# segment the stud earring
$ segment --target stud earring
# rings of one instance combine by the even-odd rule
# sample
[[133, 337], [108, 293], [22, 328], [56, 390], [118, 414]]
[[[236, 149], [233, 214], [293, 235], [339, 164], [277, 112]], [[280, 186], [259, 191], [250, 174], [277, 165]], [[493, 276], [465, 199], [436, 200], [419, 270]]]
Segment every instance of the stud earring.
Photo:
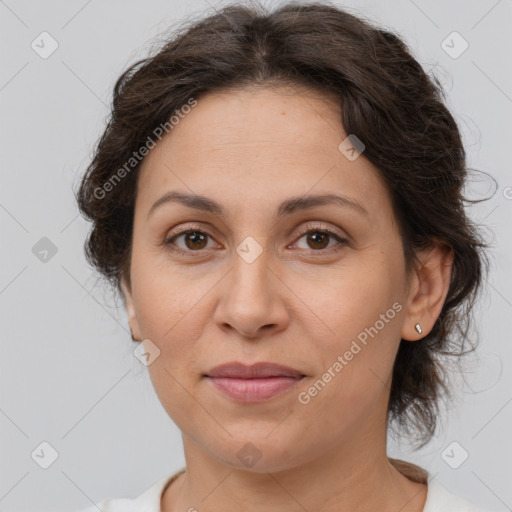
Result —
[[420, 325], [418, 322], [415, 326], [416, 331], [420, 334], [422, 334], [422, 330]]
[[136, 339], [133, 335], [133, 333], [131, 329], [130, 328], [130, 332], [132, 340], [133, 341], [135, 342], [140, 341]]

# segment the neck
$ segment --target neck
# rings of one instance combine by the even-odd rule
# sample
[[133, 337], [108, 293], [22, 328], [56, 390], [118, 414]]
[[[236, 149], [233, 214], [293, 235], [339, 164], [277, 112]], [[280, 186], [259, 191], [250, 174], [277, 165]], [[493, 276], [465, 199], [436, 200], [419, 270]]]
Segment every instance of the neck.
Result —
[[[175, 483], [168, 487], [162, 498], [162, 512], [185, 510], [208, 512], [223, 510], [237, 510], [242, 502], [247, 512], [293, 512], [297, 511], [346, 512], [374, 511], [385, 512], [422, 512], [425, 503], [427, 491], [420, 468], [404, 465], [386, 456], [385, 440], [379, 448], [364, 439], [339, 448], [285, 470], [256, 472], [232, 467], [210, 456], [190, 439], [184, 437], [186, 472], [179, 476]], [[402, 474], [411, 467], [409, 478]]]

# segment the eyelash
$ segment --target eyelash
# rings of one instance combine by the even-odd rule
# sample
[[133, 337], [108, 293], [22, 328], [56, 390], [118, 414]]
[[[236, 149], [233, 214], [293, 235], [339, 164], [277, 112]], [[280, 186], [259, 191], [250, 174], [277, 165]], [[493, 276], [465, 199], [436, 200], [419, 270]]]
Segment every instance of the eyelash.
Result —
[[[203, 256], [205, 252], [208, 252], [208, 249], [191, 250], [184, 250], [174, 245], [173, 242], [180, 236], [190, 233], [198, 233], [213, 238], [213, 237], [199, 227], [189, 226], [188, 228], [172, 235], [164, 240], [164, 246], [168, 247], [174, 252], [186, 256], [198, 257]], [[348, 244], [348, 240], [341, 238], [337, 233], [330, 229], [323, 226], [308, 226], [308, 229], [300, 233], [297, 241], [308, 234], [317, 233], [328, 235], [338, 241], [340, 246], [333, 251], [333, 248], [317, 250], [310, 249], [310, 253], [322, 255], [328, 253], [334, 252], [335, 253], [339, 251]]]

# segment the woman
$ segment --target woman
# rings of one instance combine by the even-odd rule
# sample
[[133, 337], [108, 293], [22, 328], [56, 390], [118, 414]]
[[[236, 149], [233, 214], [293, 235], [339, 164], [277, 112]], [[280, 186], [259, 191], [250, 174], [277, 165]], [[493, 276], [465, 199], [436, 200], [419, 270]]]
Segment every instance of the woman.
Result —
[[386, 430], [393, 423], [422, 444], [434, 434], [438, 399], [446, 391], [439, 355], [461, 352], [467, 332], [468, 314], [483, 280], [486, 244], [465, 214], [462, 193], [466, 172], [465, 154], [457, 124], [443, 103], [440, 83], [427, 76], [399, 37], [332, 5], [293, 3], [270, 12], [235, 4], [178, 32], [157, 54], [133, 65], [117, 80], [112, 115], [76, 197], [81, 211], [94, 225], [86, 246], [87, 257], [123, 296], [133, 337], [162, 405], [182, 432], [187, 467], [160, 480], [136, 499], [107, 499], [97, 505], [104, 511], [310, 511], [449, 512], [477, 510], [468, 502], [449, 493], [422, 468], [386, 456]]

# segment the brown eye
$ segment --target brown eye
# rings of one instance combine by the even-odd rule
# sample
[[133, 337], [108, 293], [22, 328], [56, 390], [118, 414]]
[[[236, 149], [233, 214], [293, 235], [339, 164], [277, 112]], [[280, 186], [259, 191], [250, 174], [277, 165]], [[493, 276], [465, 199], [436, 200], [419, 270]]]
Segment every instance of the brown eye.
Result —
[[[337, 233], [326, 228], [320, 229], [312, 229], [303, 232], [299, 239], [294, 244], [297, 248], [321, 255], [328, 252], [335, 252], [342, 249], [348, 244], [348, 241], [340, 237]], [[198, 229], [189, 229], [173, 235], [164, 241], [164, 245], [174, 252], [186, 256], [203, 256], [207, 254], [212, 247], [208, 247], [208, 239], [215, 241], [209, 234]], [[300, 247], [302, 238], [306, 240], [306, 247]]]
[[195, 231], [191, 231], [183, 234], [186, 246], [190, 249], [193, 250], [203, 249], [207, 243], [207, 235], [201, 232]]
[[311, 232], [306, 235], [308, 244], [313, 248], [321, 250], [326, 248], [329, 242], [330, 235], [325, 233], [319, 232]]
[[[337, 250], [348, 244], [347, 240], [343, 239], [334, 232], [328, 229], [311, 229], [308, 231], [303, 233], [296, 243], [300, 249], [310, 250], [312, 252], [326, 252], [330, 250], [333, 245], [338, 245]], [[306, 239], [306, 247], [300, 247], [299, 240]], [[335, 242], [329, 247], [330, 241]]]
[[202, 231], [194, 229], [190, 229], [172, 236], [163, 242], [165, 246], [169, 246], [171, 250], [181, 254], [205, 252], [204, 250], [209, 248], [207, 246], [209, 237], [211, 239], [210, 235]]

